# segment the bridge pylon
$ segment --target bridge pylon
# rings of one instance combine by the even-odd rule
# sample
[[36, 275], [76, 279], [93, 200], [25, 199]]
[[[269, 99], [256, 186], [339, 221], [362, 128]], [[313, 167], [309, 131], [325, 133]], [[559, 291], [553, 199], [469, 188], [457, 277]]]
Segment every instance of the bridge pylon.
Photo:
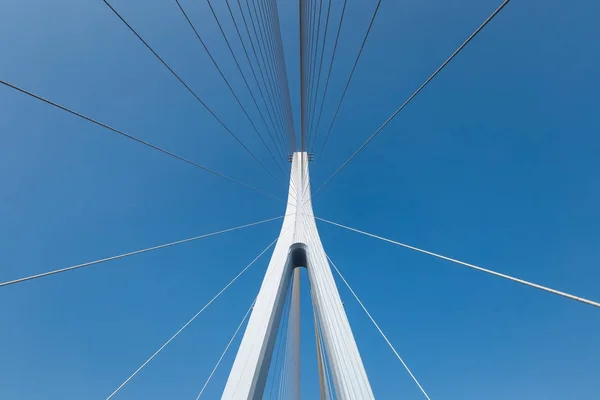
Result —
[[[222, 396], [222, 400], [258, 400], [262, 398], [288, 291], [292, 285], [290, 324], [295, 331], [288, 335], [288, 346], [292, 357], [299, 354], [299, 287], [298, 274], [293, 271], [299, 267], [305, 267], [308, 273], [311, 295], [317, 323], [321, 332], [325, 357], [331, 376], [336, 399], [343, 400], [364, 400], [375, 399], [329, 264], [317, 230], [312, 208], [309, 173], [309, 155], [305, 152], [293, 152], [287, 206], [281, 230], [248, 323]], [[300, 400], [300, 373], [299, 358], [288, 363], [288, 376], [292, 377], [285, 400]], [[291, 278], [296, 281], [290, 286]]]

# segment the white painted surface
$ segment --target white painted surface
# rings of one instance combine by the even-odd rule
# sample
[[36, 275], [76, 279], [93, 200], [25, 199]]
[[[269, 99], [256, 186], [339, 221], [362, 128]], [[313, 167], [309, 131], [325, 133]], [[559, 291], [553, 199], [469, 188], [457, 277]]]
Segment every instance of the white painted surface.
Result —
[[304, 243], [307, 248], [307, 266], [313, 301], [322, 331], [325, 350], [328, 358], [337, 400], [368, 400], [374, 397], [357, 347], [317, 230], [310, 199], [310, 186], [307, 153], [295, 152], [293, 156], [289, 192], [288, 203], [279, 239], [276, 245], [247, 327], [222, 396], [222, 400], [257, 400], [262, 398], [278, 328], [293, 266], [289, 257], [291, 246], [297, 243]]

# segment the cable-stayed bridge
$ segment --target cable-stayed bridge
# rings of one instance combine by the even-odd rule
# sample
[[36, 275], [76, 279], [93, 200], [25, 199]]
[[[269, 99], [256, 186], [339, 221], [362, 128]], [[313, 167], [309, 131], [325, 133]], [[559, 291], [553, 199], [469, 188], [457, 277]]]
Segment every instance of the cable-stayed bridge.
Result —
[[[1, 280], [0, 290], [40, 279], [59, 279], [60, 275], [102, 264], [269, 223], [282, 225], [280, 232], [222, 288], [188, 320], [182, 323], [165, 342], [158, 344], [138, 366], [106, 395], [105, 400], [121, 398], [123, 389], [131, 382], [216, 301], [232, 289], [233, 284], [262, 258], [270, 258], [261, 286], [209, 374], [197, 393], [196, 399], [203, 398], [206, 388], [228, 354], [236, 354], [222, 389], [222, 399], [302, 398], [301, 355], [308, 350], [300, 347], [301, 324], [313, 322], [320, 399], [374, 399], [378, 389], [372, 385], [339, 292], [340, 284], [350, 292], [423, 397], [430, 400], [427, 383], [421, 382], [390, 337], [360, 299], [360, 282], [349, 282], [327, 253], [317, 229], [318, 222], [425, 255], [480, 273], [580, 303], [582, 307], [600, 307], [597, 301], [490, 268], [451, 257], [347, 224], [325, 218], [313, 209], [312, 202], [414, 99], [456, 58], [504, 11], [510, 0], [502, 1], [416, 88], [319, 186], [311, 187], [310, 173], [313, 163], [318, 163], [325, 151], [372, 30], [385, 4], [384, 0], [374, 1], [368, 24], [331, 116], [323, 114], [349, 0], [297, 0], [297, 29], [299, 57], [299, 98], [295, 100], [290, 89], [290, 67], [287, 63], [286, 52], [295, 51], [284, 47], [278, 2], [274, 0], [206, 0], [210, 12], [202, 17], [214, 24], [225, 45], [218, 52], [211, 49], [184, 1], [174, 0], [174, 5], [194, 39], [206, 54], [251, 129], [243, 133], [229, 120], [217, 112], [204, 94], [198, 92], [129, 20], [112, 1], [102, 0], [107, 10], [155, 61], [214, 121], [243, 151], [256, 166], [271, 177], [285, 178], [288, 197], [282, 197], [148, 140], [137, 133], [111, 124], [29, 89], [27, 84], [0, 79], [3, 87], [15, 96], [25, 96], [136, 144], [279, 203], [285, 210], [283, 214], [250, 223], [233, 226], [191, 237], [29, 275]], [[301, 294], [300, 275], [303, 268], [307, 272], [314, 322], [301, 320], [300, 300]], [[230, 68], [223, 68], [216, 53], [225, 53], [231, 60]], [[262, 149], [259, 154], [249, 143], [248, 136], [252, 136]], [[233, 71], [241, 85], [235, 85], [229, 75]], [[278, 383], [267, 384], [276, 374]]]

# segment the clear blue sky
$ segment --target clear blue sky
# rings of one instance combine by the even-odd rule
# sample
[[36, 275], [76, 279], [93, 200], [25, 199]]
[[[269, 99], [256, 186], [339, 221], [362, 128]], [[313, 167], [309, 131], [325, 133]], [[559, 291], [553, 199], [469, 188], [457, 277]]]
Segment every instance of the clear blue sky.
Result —
[[[600, 90], [599, 3], [595, 1], [516, 0], [315, 199], [316, 215], [592, 299], [600, 300], [600, 124], [597, 95]], [[276, 216], [284, 213], [282, 204], [126, 140], [9, 89], [0, 86], [0, 282], [11, 279]], [[599, 310], [320, 223], [322, 239], [327, 250], [431, 396], [437, 400], [524, 399], [538, 400], [593, 399], [600, 393], [600, 314]], [[276, 222], [229, 234], [0, 289], [0, 399], [103, 399], [269, 243], [280, 230]], [[99, 0], [74, 1], [7, 0], [0, 7], [0, 77], [276, 195], [285, 196], [287, 188], [282, 175], [273, 180], [257, 166]], [[314, 185], [320, 185], [498, 5], [500, 0], [470, 0], [461, 2], [385, 0], [325, 153], [311, 168]], [[116, 399], [194, 399], [255, 294], [269, 259], [263, 258], [123, 390]], [[214, 109], [265, 160], [265, 152], [172, 0], [137, 2], [114, 0], [114, 5]], [[419, 399], [421, 394], [345, 288], [339, 287], [377, 399]], [[376, 1], [351, 1], [325, 113], [330, 118]], [[204, 1], [181, 0], [247, 105], [249, 99]], [[296, 1], [279, 1], [292, 91], [297, 106]], [[304, 323], [304, 399], [316, 399], [311, 322]], [[204, 398], [218, 398], [234, 355], [232, 351], [214, 378]], [[305, 295], [305, 321], [311, 320]]]

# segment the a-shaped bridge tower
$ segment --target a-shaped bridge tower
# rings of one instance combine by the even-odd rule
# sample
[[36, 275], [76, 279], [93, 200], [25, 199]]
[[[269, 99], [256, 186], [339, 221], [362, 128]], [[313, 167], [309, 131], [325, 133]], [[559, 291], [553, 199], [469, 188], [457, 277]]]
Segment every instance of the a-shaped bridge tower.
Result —
[[[262, 399], [275, 343], [288, 291], [292, 287], [290, 311], [290, 330], [288, 334], [288, 348], [291, 352], [287, 375], [292, 377], [287, 398], [295, 400], [300, 399], [299, 340], [299, 267], [306, 267], [309, 276], [310, 290], [317, 325], [320, 329], [325, 357], [318, 357], [319, 361], [327, 360], [336, 399], [342, 400], [373, 399], [373, 394], [323, 247], [317, 229], [312, 209], [309, 173], [309, 158], [306, 152], [294, 152], [292, 161], [287, 208], [281, 231], [258, 295], [221, 399], [230, 400]], [[322, 396], [324, 392], [322, 379]]]

